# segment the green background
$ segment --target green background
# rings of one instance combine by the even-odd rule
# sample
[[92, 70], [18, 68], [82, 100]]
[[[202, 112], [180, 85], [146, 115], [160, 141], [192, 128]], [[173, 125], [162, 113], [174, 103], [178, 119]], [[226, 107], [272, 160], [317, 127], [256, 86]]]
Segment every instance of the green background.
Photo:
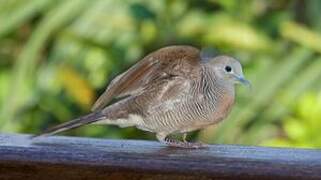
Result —
[[[125, 70], [148, 53], [164, 46], [178, 44], [192, 45], [196, 47], [213, 47], [223, 54], [228, 54], [240, 60], [244, 68], [245, 75], [253, 84], [251, 91], [241, 86], [237, 88], [237, 103], [227, 120], [216, 127], [209, 127], [201, 131], [191, 134], [190, 139], [203, 141], [209, 143], [230, 143], [256, 145], [301, 147], [321, 147], [321, 1], [315, 0], [163, 0], [125, 0], [121, 1], [111, 0], [0, 0], [0, 131], [8, 133], [38, 133], [46, 128], [86, 114], [97, 97], [103, 92], [109, 81], [119, 73]], [[67, 135], [110, 138], [155, 139], [153, 134], [132, 128], [121, 129], [114, 126], [89, 126], [66, 132]]]

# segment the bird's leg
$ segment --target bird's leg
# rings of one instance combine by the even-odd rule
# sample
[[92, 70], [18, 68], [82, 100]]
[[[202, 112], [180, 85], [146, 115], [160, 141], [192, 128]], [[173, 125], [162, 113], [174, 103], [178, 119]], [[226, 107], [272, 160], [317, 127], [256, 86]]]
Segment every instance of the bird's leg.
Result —
[[160, 142], [172, 147], [177, 147], [181, 148], [194, 149], [203, 148], [207, 147], [207, 145], [202, 143], [193, 143], [185, 141], [186, 142], [175, 140], [176, 139], [171, 139], [167, 137], [167, 134], [159, 133], [156, 134], [157, 138]]

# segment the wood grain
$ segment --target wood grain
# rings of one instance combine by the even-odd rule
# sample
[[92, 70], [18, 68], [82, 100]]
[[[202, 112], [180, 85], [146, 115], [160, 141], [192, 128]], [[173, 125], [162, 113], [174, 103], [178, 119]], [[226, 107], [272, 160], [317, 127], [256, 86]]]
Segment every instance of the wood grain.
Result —
[[31, 141], [29, 135], [13, 134], [2, 134], [0, 137], [0, 179], [118, 179], [214, 179], [291, 179], [321, 179], [321, 150], [303, 149], [272, 148], [248, 146], [230, 145], [212, 145], [207, 149], [191, 150], [172, 148], [167, 147], [156, 142], [148, 141], [124, 140], [112, 140], [88, 138], [70, 137], [57, 136], [53, 137], [41, 138]]

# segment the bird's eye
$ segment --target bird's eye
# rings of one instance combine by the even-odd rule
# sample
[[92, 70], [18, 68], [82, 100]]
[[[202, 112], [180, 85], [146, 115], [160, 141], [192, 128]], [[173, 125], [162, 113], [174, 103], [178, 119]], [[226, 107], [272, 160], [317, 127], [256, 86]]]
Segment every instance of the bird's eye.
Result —
[[233, 69], [229, 66], [225, 66], [225, 71], [227, 72], [231, 72], [232, 70]]

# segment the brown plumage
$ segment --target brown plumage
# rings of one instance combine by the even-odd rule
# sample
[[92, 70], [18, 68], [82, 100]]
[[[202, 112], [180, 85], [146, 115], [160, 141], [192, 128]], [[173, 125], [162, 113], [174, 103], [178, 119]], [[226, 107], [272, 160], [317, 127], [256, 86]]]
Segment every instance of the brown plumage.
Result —
[[148, 55], [127, 71], [116, 77], [110, 84], [107, 89], [103, 94], [96, 102], [93, 106], [92, 111], [102, 110], [110, 101], [113, 97], [120, 97], [128, 95], [132, 95], [145, 88], [150, 85], [151, 81], [156, 81], [159, 79], [165, 79], [169, 76], [180, 76], [184, 77], [189, 78], [198, 70], [193, 68], [199, 68], [199, 50], [192, 47], [186, 46], [178, 46], [176, 47], [171, 47], [163, 48], [155, 52]]
[[[209, 57], [202, 57], [199, 50], [190, 46], [170, 46], [158, 50], [148, 55], [125, 72], [116, 77], [109, 85], [106, 90], [99, 98], [94, 105], [91, 114], [57, 126], [50, 129], [39, 135], [41, 136], [50, 135], [87, 124], [114, 124], [122, 127], [133, 126], [146, 131], [155, 132], [158, 140], [172, 146], [188, 148], [193, 148], [204, 147], [199, 143], [191, 143], [185, 141], [185, 136], [187, 132], [203, 128], [209, 125], [217, 123], [226, 117], [234, 102], [234, 86], [236, 82], [249, 83], [243, 77], [243, 75], [240, 63], [232, 57], [225, 56]], [[184, 133], [184, 142], [168, 139], [167, 136], [173, 133]], [[121, 99], [110, 105], [107, 106], [114, 97]]]

